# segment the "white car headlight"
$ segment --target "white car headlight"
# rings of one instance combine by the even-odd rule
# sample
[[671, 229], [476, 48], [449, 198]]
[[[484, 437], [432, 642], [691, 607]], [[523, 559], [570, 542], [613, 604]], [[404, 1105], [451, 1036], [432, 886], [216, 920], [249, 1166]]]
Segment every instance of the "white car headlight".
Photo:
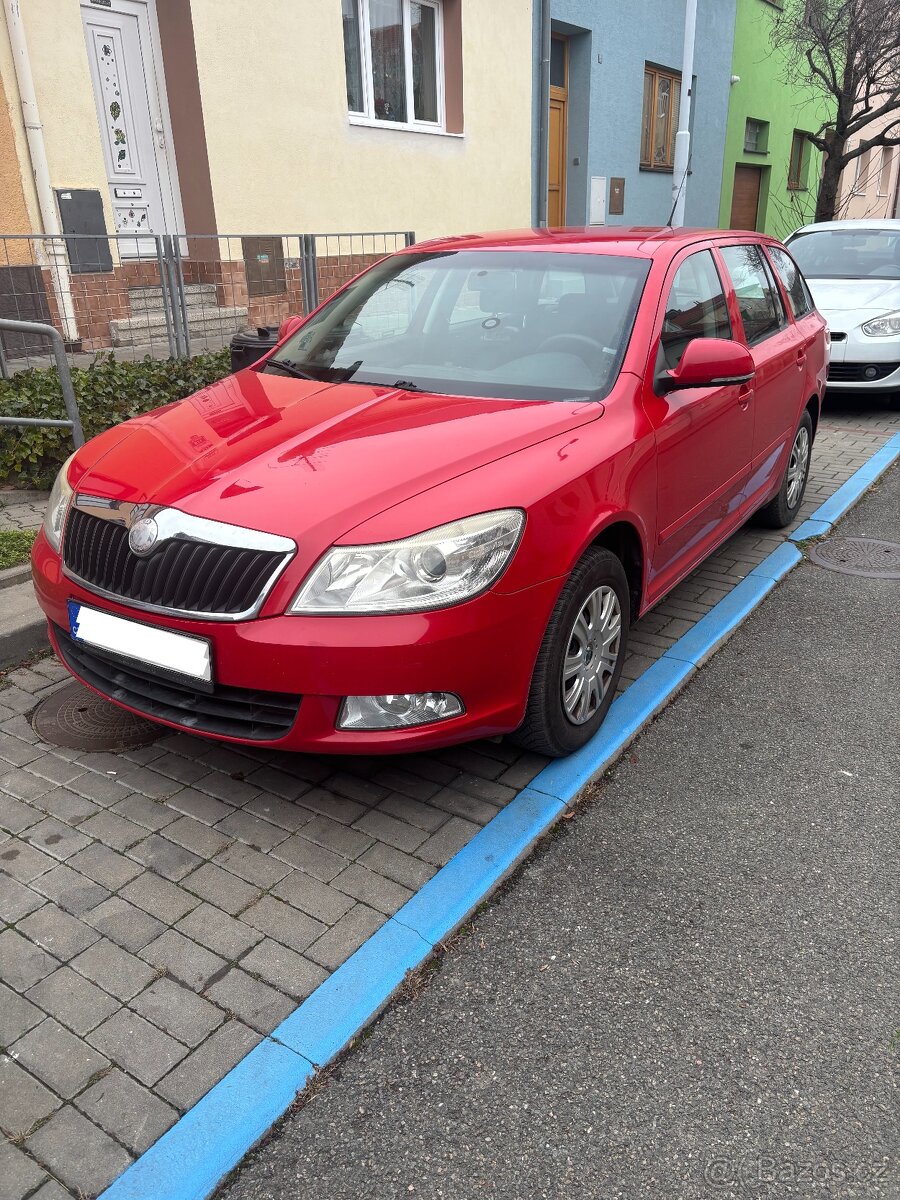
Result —
[[900, 337], [900, 311], [895, 311], [862, 324], [861, 328], [864, 333], [870, 336], [881, 337]]
[[452, 606], [484, 591], [495, 582], [512, 557], [524, 526], [525, 513], [517, 509], [504, 509], [465, 518], [400, 541], [374, 545], [334, 547], [316, 564], [287, 611], [296, 614], [379, 614], [417, 612]]
[[72, 491], [67, 479], [68, 469], [74, 457], [74, 453], [65, 462], [59, 472], [53, 485], [49, 498], [43, 524], [44, 533], [54, 550], [60, 552], [62, 532], [66, 516], [71, 499]]

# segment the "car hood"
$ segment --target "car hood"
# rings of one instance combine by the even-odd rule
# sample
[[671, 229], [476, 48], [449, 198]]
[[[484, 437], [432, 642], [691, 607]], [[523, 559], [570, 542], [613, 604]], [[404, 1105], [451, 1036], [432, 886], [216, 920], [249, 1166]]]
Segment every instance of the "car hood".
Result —
[[388, 508], [473, 469], [599, 418], [604, 408], [598, 403], [516, 401], [442, 396], [350, 383], [326, 384], [244, 370], [183, 400], [107, 431], [80, 452], [70, 479], [78, 491], [118, 500], [160, 503], [196, 515], [301, 539], [317, 554], [342, 534]]
[[812, 278], [807, 281], [818, 309], [823, 315], [845, 313], [852, 315], [858, 313], [861, 320], [900, 308], [900, 280], [866, 279]]

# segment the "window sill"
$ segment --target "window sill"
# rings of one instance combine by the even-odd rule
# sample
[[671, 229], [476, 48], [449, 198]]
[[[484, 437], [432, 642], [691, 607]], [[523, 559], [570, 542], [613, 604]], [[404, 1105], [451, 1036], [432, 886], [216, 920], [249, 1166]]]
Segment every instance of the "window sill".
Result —
[[795, 185], [788, 184], [787, 190], [792, 193], [804, 193], [809, 191], [808, 186]]
[[768, 150], [756, 150], [748, 148], [745, 145], [743, 152], [746, 155], [753, 155], [759, 157], [764, 157], [768, 155]]
[[450, 132], [442, 128], [430, 126], [396, 122], [388, 122], [362, 116], [352, 114], [348, 115], [348, 123], [352, 126], [398, 132], [462, 139], [465, 133]]
[[674, 170], [674, 166], [657, 166], [646, 164], [640, 164], [639, 170], [643, 172], [673, 174]]

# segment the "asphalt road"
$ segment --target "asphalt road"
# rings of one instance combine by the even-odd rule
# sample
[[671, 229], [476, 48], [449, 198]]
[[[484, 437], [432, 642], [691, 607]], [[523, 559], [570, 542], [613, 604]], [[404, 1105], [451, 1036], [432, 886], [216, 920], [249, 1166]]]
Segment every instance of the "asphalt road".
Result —
[[[559, 827], [446, 956], [419, 995], [390, 1009], [304, 1105], [289, 1115], [222, 1190], [227, 1200], [340, 1200], [359, 1197], [650, 1198], [811, 1195], [877, 1197], [900, 1196], [900, 1155], [891, 1106], [891, 1069], [900, 1039], [897, 960], [892, 938], [897, 926], [898, 626], [900, 583], [841, 576], [805, 562], [793, 572], [646, 732], [572, 820]], [[900, 471], [895, 470], [851, 514], [839, 531], [900, 541]]]

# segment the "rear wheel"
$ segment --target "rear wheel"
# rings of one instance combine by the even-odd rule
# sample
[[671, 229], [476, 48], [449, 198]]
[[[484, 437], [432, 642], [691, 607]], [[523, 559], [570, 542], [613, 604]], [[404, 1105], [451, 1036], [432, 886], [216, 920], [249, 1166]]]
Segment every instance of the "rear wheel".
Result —
[[607, 549], [591, 548], [575, 567], [554, 608], [535, 665], [524, 722], [512, 737], [519, 745], [554, 758], [565, 755], [583, 746], [599, 728], [615, 695], [625, 656], [630, 618], [628, 582], [620, 560]]
[[762, 523], [772, 528], [782, 528], [790, 524], [796, 516], [802, 502], [809, 473], [812, 439], [812, 422], [809, 412], [805, 411], [796, 432], [784, 476], [778, 493], [769, 503], [759, 510], [759, 518]]

